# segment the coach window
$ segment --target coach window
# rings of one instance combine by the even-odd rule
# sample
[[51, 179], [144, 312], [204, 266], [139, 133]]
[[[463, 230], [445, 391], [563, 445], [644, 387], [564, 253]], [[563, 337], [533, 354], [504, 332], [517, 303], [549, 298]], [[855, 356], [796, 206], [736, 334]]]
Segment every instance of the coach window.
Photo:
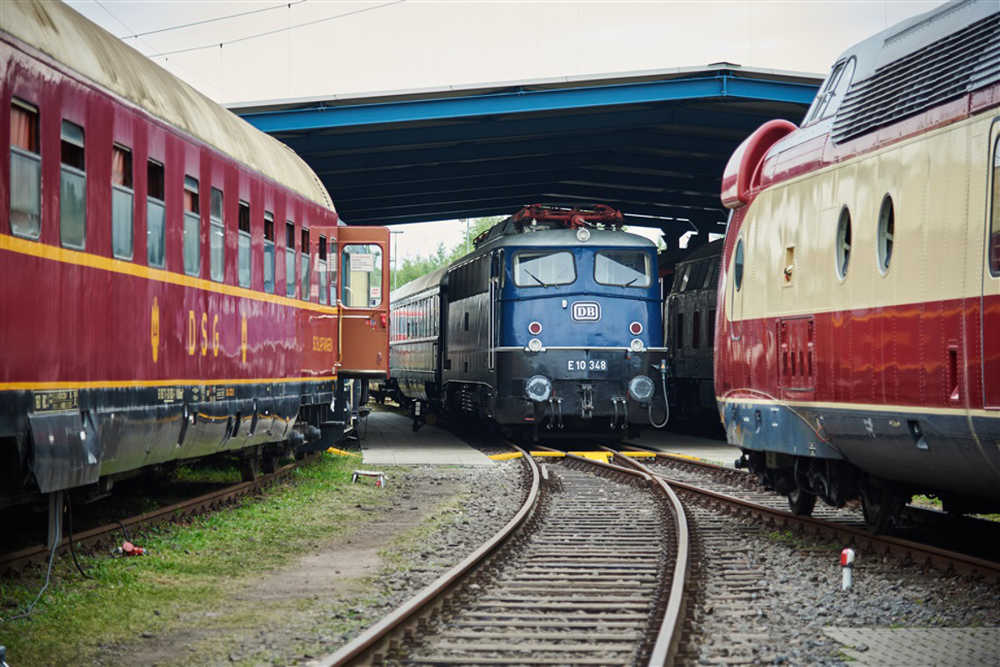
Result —
[[878, 220], [877, 239], [878, 264], [880, 272], [884, 274], [888, 271], [892, 254], [894, 242], [894, 209], [891, 196], [887, 193], [883, 199], [880, 208]]
[[993, 153], [992, 200], [989, 242], [988, 240], [989, 263], [991, 275], [995, 276], [1000, 275], [1000, 138], [998, 138], [994, 146]]
[[164, 195], [164, 168], [161, 163], [151, 160], [147, 163], [147, 261], [150, 266], [164, 269], [165, 263], [165, 218]]
[[295, 235], [294, 222], [290, 221], [286, 221], [286, 236], [285, 259], [286, 285], [286, 296], [290, 298], [294, 298], [296, 291], [296, 273], [297, 273], [295, 248], [296, 242]]
[[264, 288], [267, 293], [274, 293], [275, 289], [275, 253], [274, 230], [274, 221], [273, 214], [265, 210], [264, 218], [263, 273]]
[[516, 253], [514, 260], [514, 273], [515, 285], [520, 287], [531, 286], [548, 286], [573, 283], [576, 279], [575, 264], [571, 253], [563, 251], [533, 251]]
[[213, 187], [210, 191], [210, 272], [212, 280], [219, 282], [224, 281], [225, 236], [223, 194], [221, 190]]
[[734, 263], [734, 284], [737, 291], [741, 289], [743, 279], [744, 265], [744, 251], [742, 239], [739, 239], [736, 247]]
[[320, 235], [318, 242], [317, 276], [318, 280], [319, 304], [328, 304], [328, 288], [326, 264], [327, 254], [327, 242], [326, 237]]
[[309, 229], [301, 229], [301, 253], [300, 257], [301, 267], [301, 298], [307, 301], [311, 299], [311, 285], [310, 264], [311, 254], [309, 233]]
[[837, 272], [840, 279], [846, 278], [850, 257], [852, 240], [851, 217], [848, 208], [845, 206], [841, 211], [838, 222], [836, 241], [836, 252]]
[[247, 288], [251, 287], [251, 261], [250, 208], [249, 203], [241, 200], [238, 207], [238, 282], [241, 287]]
[[382, 282], [382, 249], [376, 244], [351, 244], [344, 246], [341, 259], [341, 300], [346, 307], [374, 307], [381, 304]]
[[132, 155], [130, 150], [117, 144], [113, 146], [111, 179], [112, 187], [112, 249], [114, 257], [129, 260], [133, 259], [133, 172]]
[[200, 226], [199, 187], [198, 180], [189, 176], [185, 176], [184, 183], [184, 208], [183, 241], [184, 270], [186, 274], [196, 276], [200, 275]]
[[67, 247], [81, 249], [85, 248], [86, 226], [86, 183], [84, 137], [84, 129], [80, 126], [63, 119], [61, 135], [60, 225], [61, 244]]
[[10, 195], [10, 216], [11, 232], [16, 236], [37, 239], [40, 233], [41, 173], [38, 125], [38, 112], [36, 108], [21, 101], [14, 99], [11, 106], [10, 137], [11, 150]]
[[605, 251], [597, 253], [595, 258], [594, 275], [595, 281], [600, 284], [629, 287], [649, 287], [651, 278], [650, 263], [649, 257], [645, 252], [629, 251]]

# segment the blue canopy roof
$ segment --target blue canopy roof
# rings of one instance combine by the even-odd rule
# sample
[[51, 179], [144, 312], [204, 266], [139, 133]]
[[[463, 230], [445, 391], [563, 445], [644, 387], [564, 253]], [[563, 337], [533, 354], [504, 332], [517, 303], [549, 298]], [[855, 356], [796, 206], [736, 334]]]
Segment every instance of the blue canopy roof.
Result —
[[747, 135], [765, 121], [780, 117], [799, 123], [823, 78], [817, 75], [749, 68], [722, 63], [700, 68], [687, 68], [581, 78], [493, 84], [470, 87], [371, 94], [352, 98], [333, 97], [254, 103], [231, 108], [252, 124], [288, 144], [308, 162], [326, 185], [343, 220], [349, 224], [386, 224], [510, 214], [523, 205], [539, 202], [606, 203], [625, 212], [628, 223], [659, 226], [676, 236], [694, 227], [715, 232], [726, 217], [719, 200], [721, 173], [730, 154]]

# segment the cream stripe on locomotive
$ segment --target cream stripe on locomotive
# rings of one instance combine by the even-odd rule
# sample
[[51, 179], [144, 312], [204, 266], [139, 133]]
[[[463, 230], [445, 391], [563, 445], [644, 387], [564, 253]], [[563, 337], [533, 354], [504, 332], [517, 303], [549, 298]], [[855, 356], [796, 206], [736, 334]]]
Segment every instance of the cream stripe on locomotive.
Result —
[[[995, 110], [767, 188], [751, 202], [739, 234], [744, 243], [745, 263], [741, 291], [733, 290], [734, 251], [729, 260], [726, 311], [728, 321], [890, 306], [960, 298], [979, 298], [983, 291], [986, 186], [990, 155], [990, 124], [997, 115]], [[893, 246], [888, 269], [881, 272], [876, 248], [879, 212], [885, 195], [891, 196], [894, 212]], [[851, 249], [845, 279], [838, 276], [836, 248], [838, 221], [845, 204], [851, 215]], [[1000, 281], [987, 279], [986, 294], [1000, 294]]]
[[715, 397], [719, 404], [728, 404], [764, 406], [769, 405], [782, 406], [792, 408], [807, 408], [827, 410], [842, 410], [856, 412], [894, 413], [912, 415], [941, 415], [983, 417], [996, 418], [996, 410], [934, 407], [929, 406], [874, 404], [842, 402], [802, 401], [783, 400], [769, 397], [750, 396], [732, 397]]

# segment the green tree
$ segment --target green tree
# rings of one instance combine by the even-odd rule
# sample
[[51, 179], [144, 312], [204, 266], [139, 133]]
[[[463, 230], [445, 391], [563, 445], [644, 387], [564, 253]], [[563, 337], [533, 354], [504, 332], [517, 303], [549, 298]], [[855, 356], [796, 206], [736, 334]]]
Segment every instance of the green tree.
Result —
[[[466, 242], [464, 239], [448, 250], [443, 243], [439, 244], [436, 252], [428, 256], [418, 256], [405, 259], [393, 272], [392, 285], [399, 287], [411, 281], [457, 260], [466, 254]], [[470, 220], [468, 236], [469, 249], [473, 248], [473, 241], [476, 237], [507, 217], [505, 216], [492, 216]]]

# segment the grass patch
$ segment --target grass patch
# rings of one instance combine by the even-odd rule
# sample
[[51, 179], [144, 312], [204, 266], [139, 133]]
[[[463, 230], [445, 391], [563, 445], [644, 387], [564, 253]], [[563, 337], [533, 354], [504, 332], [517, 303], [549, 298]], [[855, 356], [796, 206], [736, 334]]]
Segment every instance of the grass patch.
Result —
[[235, 463], [218, 461], [214, 462], [179, 466], [173, 474], [173, 479], [180, 482], [213, 483], [235, 484], [241, 482], [241, 474]]
[[797, 549], [834, 549], [839, 551], [842, 547], [837, 543], [818, 540], [815, 536], [801, 534], [788, 529], [777, 531], [772, 531], [767, 534], [767, 538], [775, 542]]
[[[295, 471], [288, 480], [272, 486], [263, 496], [249, 499], [235, 506], [192, 520], [187, 524], [155, 527], [133, 536], [133, 542], [147, 549], [147, 556], [131, 558], [110, 558], [105, 555], [82, 556], [81, 564], [94, 579], [82, 579], [67, 556], [57, 558], [50, 586], [29, 618], [0, 623], [0, 642], [7, 646], [11, 663], [21, 666], [93, 662], [105, 644], [133, 639], [140, 633], [158, 633], [177, 623], [190, 622], [190, 614], [205, 607], [205, 600], [223, 596], [259, 573], [281, 566], [365, 518], [356, 505], [377, 506], [390, 502], [392, 490], [350, 483], [355, 459], [324, 454], [320, 460]], [[44, 577], [44, 570], [15, 580], [0, 580], [0, 617], [13, 617], [35, 597]]]

